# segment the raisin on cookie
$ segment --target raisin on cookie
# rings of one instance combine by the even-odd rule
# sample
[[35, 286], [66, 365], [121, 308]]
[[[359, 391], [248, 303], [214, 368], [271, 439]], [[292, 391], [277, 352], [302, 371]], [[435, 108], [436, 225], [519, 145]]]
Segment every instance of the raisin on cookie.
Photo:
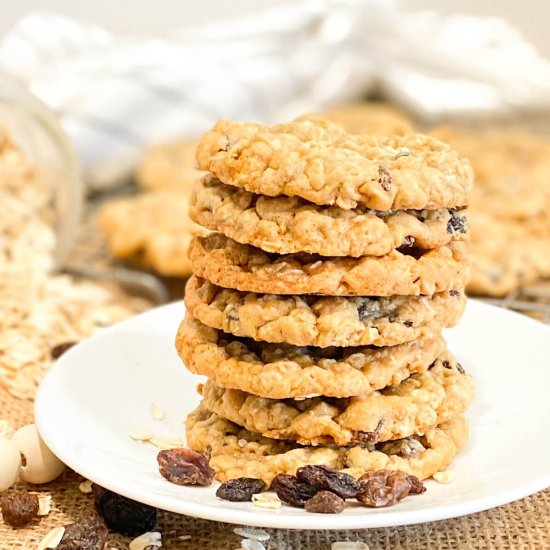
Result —
[[368, 445], [345, 447], [324, 446], [304, 447], [292, 442], [267, 438], [247, 430], [208, 411], [202, 404], [188, 416], [186, 423], [186, 437], [189, 446], [197, 452], [210, 452], [210, 465], [216, 472], [215, 477], [221, 481], [243, 477], [259, 478], [269, 484], [276, 474], [295, 474], [297, 469], [310, 464], [325, 465], [348, 473], [357, 478], [370, 471], [384, 469], [404, 471], [421, 479], [425, 479], [446, 468], [467, 441], [468, 427], [464, 417], [460, 416], [429, 430], [422, 436], [415, 436], [391, 442]]
[[439, 357], [426, 372], [413, 375], [399, 384], [364, 396], [340, 399], [328, 398], [322, 396], [298, 400], [276, 400], [263, 398], [238, 390], [220, 388], [210, 381], [200, 388], [204, 406], [213, 413], [240, 426], [269, 438], [293, 440], [302, 445], [332, 445], [371, 444], [423, 434], [430, 429], [465, 412], [472, 401], [474, 392], [472, 379], [448, 352]]
[[281, 254], [303, 252], [331, 256], [350, 256], [355, 257], [367, 255], [382, 256], [399, 247], [415, 246], [424, 249], [430, 249], [445, 245], [451, 241], [465, 238], [468, 229], [465, 213], [457, 209], [417, 210], [379, 212], [360, 207], [348, 211], [336, 206], [318, 206], [297, 197], [268, 197], [251, 193], [241, 188], [225, 185], [210, 176], [205, 176], [195, 187], [190, 203], [189, 214], [192, 220], [209, 229], [220, 232], [240, 243], [249, 244], [267, 251]]
[[438, 293], [431, 296], [341, 297], [306, 295], [283, 295], [250, 293], [219, 287], [204, 279], [193, 276], [187, 283], [185, 295], [186, 308], [194, 317], [207, 326], [238, 336], [274, 343], [286, 343], [299, 346], [356, 346], [361, 345], [390, 346], [413, 340], [441, 329], [454, 326], [462, 315], [466, 301], [465, 293], [455, 290]]
[[226, 184], [241, 187], [253, 193], [271, 196], [297, 196], [319, 205], [336, 205], [345, 209], [352, 209], [360, 205], [377, 210], [432, 209], [467, 205], [473, 182], [473, 173], [468, 161], [459, 157], [449, 146], [430, 136], [415, 134], [392, 138], [365, 134], [355, 135], [346, 133], [343, 127], [328, 122], [304, 120], [272, 126], [221, 120], [201, 138], [197, 148], [196, 160], [199, 168], [209, 172]]
[[301, 347], [285, 344], [269, 344], [232, 336], [208, 327], [188, 315], [181, 324], [176, 337], [176, 348], [187, 369], [194, 373], [205, 375], [220, 387], [238, 389], [256, 395], [275, 399], [300, 398], [322, 395], [334, 397], [345, 397], [369, 394], [390, 385], [398, 384], [412, 374], [425, 372], [446, 349], [445, 341], [439, 332], [400, 345], [380, 348], [366, 347], [333, 348]]
[[238, 243], [217, 232], [205, 237], [196, 237], [191, 242], [188, 253], [195, 274], [219, 286], [250, 292], [285, 294], [314, 294], [338, 296], [354, 296], [430, 295], [435, 293], [463, 287], [469, 274], [469, 259], [465, 242], [454, 241], [445, 246], [428, 251], [410, 248], [401, 251], [395, 250], [382, 257], [367, 256], [359, 258], [324, 257], [302, 253], [282, 255], [273, 255], [251, 246]]

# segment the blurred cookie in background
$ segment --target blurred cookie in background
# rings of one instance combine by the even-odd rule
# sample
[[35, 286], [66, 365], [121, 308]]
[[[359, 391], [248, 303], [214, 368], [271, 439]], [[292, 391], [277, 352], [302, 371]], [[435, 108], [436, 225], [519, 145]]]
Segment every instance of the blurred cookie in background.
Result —
[[473, 263], [471, 280], [466, 290], [472, 294], [500, 297], [550, 275], [550, 156], [550, 139], [514, 129], [504, 130], [463, 131], [448, 126], [433, 130], [432, 135], [450, 144], [471, 161], [475, 174], [475, 184], [470, 203], [469, 215], [470, 227], [470, 245]]
[[321, 120], [325, 119], [343, 125], [347, 132], [355, 134], [363, 133], [394, 136], [414, 133], [413, 123], [404, 112], [386, 103], [378, 102], [358, 102], [334, 106], [323, 112], [316, 112], [304, 115], [303, 119]]
[[195, 150], [197, 142], [193, 140], [181, 140], [154, 145], [146, 151], [136, 171], [136, 180], [140, 188], [147, 191], [154, 190], [190, 190], [194, 182], [203, 174], [195, 166]]
[[476, 177], [474, 190], [469, 208], [491, 213], [500, 218], [512, 218], [528, 222], [538, 214], [546, 211], [550, 200], [550, 140], [538, 135], [513, 129], [509, 130], [500, 130], [462, 131], [448, 126], [439, 128], [430, 133], [438, 138], [448, 143], [462, 154], [470, 159]]
[[192, 271], [187, 256], [187, 248], [192, 236], [206, 232], [189, 219], [187, 214], [189, 198], [189, 192], [165, 190], [152, 192], [115, 200], [102, 207], [99, 213], [99, 222], [111, 253], [117, 258], [127, 260], [140, 267], [154, 270], [159, 274], [171, 277], [188, 277]]
[[472, 269], [470, 281], [467, 288], [470, 294], [503, 297], [521, 287], [532, 283], [542, 278], [550, 276], [550, 230], [544, 235], [539, 235], [529, 222], [499, 218], [489, 213], [478, 211], [470, 213], [470, 249], [472, 256]]

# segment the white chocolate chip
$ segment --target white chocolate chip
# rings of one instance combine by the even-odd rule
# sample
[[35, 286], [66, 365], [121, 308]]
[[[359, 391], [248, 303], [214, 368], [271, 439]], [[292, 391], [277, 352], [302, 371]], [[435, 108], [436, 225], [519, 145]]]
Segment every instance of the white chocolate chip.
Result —
[[79, 490], [84, 494], [88, 494], [92, 493], [92, 481], [88, 480], [84, 481], [79, 484]]
[[165, 417], [165, 413], [163, 409], [156, 403], [152, 403], [150, 407], [150, 409], [151, 415], [154, 420], [162, 421]]
[[438, 472], [432, 475], [433, 479], [442, 484], [449, 484], [456, 480], [456, 473], [453, 471], [441, 471], [443, 472]]
[[37, 550], [55, 549], [59, 544], [64, 535], [65, 531], [65, 527], [56, 527], [49, 532], [40, 542]]
[[31, 424], [18, 429], [11, 440], [22, 456], [22, 465], [20, 471], [20, 477], [23, 481], [34, 484], [41, 484], [48, 483], [58, 478], [64, 470], [65, 466], [48, 448], [42, 440], [39, 435], [35, 424]]
[[40, 516], [46, 516], [50, 513], [51, 509], [51, 505], [52, 497], [51, 495], [39, 495], [38, 498], [39, 509], [37, 515]]
[[162, 538], [160, 532], [147, 532], [134, 539], [129, 543], [129, 550], [144, 550], [146, 547], [151, 546], [159, 548], [162, 547]]
[[12, 441], [0, 436], [0, 493], [10, 488], [18, 479], [21, 466], [21, 456], [17, 448]]
[[260, 493], [252, 495], [252, 501], [253, 505], [260, 508], [275, 509], [280, 508], [282, 504], [280, 500], [277, 495], [273, 494], [265, 493]]
[[247, 527], [238, 527], [233, 530], [234, 533], [244, 538], [256, 540], [262, 542], [269, 540], [270, 536], [268, 532], [262, 529]]

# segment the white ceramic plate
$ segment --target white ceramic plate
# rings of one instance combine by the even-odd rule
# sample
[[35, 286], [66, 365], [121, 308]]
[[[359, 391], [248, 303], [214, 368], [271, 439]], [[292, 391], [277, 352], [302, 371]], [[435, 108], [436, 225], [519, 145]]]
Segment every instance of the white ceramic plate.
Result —
[[[471, 300], [461, 324], [447, 333], [449, 347], [476, 379], [476, 400], [469, 413], [471, 428], [470, 442], [452, 464], [457, 480], [445, 486], [429, 479], [426, 493], [406, 499], [394, 507], [374, 510], [352, 506], [339, 515], [320, 515], [285, 506], [276, 511], [256, 508], [250, 503], [231, 503], [215, 498], [216, 485], [208, 488], [180, 487], [167, 482], [157, 471], [156, 450], [152, 445], [134, 441], [127, 435], [132, 428], [147, 426], [157, 433], [183, 435], [184, 417], [199, 403], [195, 388], [200, 379], [187, 372], [176, 355], [173, 342], [177, 327], [184, 314], [183, 304], [173, 304], [156, 309], [109, 328], [68, 351], [54, 366], [42, 384], [36, 403], [36, 420], [41, 434], [49, 447], [69, 466], [87, 478], [122, 495], [170, 511], [214, 520], [258, 526], [307, 529], [339, 529], [393, 526], [444, 519], [475, 512], [506, 503], [550, 486], [550, 438], [547, 433], [550, 422], [550, 329], [528, 318]], [[167, 413], [165, 422], [152, 421], [149, 410], [151, 402], [158, 403]]]

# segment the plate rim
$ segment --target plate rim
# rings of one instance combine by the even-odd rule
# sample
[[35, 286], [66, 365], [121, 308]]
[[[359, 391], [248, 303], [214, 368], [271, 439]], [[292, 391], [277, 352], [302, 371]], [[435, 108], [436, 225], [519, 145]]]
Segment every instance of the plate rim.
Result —
[[[194, 501], [178, 500], [178, 506], [173, 505], [173, 496], [152, 493], [145, 503], [163, 510], [187, 516], [239, 525], [300, 530], [339, 530], [377, 528], [411, 525], [449, 519], [480, 512], [524, 498], [550, 487], [550, 470], [548, 474], [519, 487], [500, 491], [464, 502], [446, 504], [429, 509], [407, 510], [402, 511], [392, 508], [390, 513], [345, 514], [334, 515], [297, 513], [280, 515], [276, 512], [258, 509], [244, 510], [238, 507], [231, 508], [231, 504], [218, 507]], [[142, 502], [129, 488], [117, 482], [116, 475], [111, 480], [109, 476], [99, 475], [89, 467], [74, 463], [70, 451], [66, 453], [61, 440], [56, 439], [54, 426], [48, 425], [47, 416], [40, 411], [48, 408], [42, 403], [47, 402], [50, 386], [55, 387], [58, 372], [62, 371], [67, 360], [81, 344], [87, 344], [98, 336], [136, 322], [136, 319], [179, 307], [184, 314], [184, 306], [180, 300], [147, 311], [115, 324], [82, 341], [64, 354], [47, 372], [36, 395], [34, 406], [35, 423], [41, 436], [49, 448], [70, 468], [87, 479], [123, 496]], [[518, 313], [473, 299], [468, 297], [468, 302], [476, 307], [486, 308], [499, 311], [499, 315], [510, 315], [547, 332], [550, 337], [550, 327]], [[314, 519], [323, 523], [316, 526]], [[309, 521], [304, 522], [306, 516]]]

